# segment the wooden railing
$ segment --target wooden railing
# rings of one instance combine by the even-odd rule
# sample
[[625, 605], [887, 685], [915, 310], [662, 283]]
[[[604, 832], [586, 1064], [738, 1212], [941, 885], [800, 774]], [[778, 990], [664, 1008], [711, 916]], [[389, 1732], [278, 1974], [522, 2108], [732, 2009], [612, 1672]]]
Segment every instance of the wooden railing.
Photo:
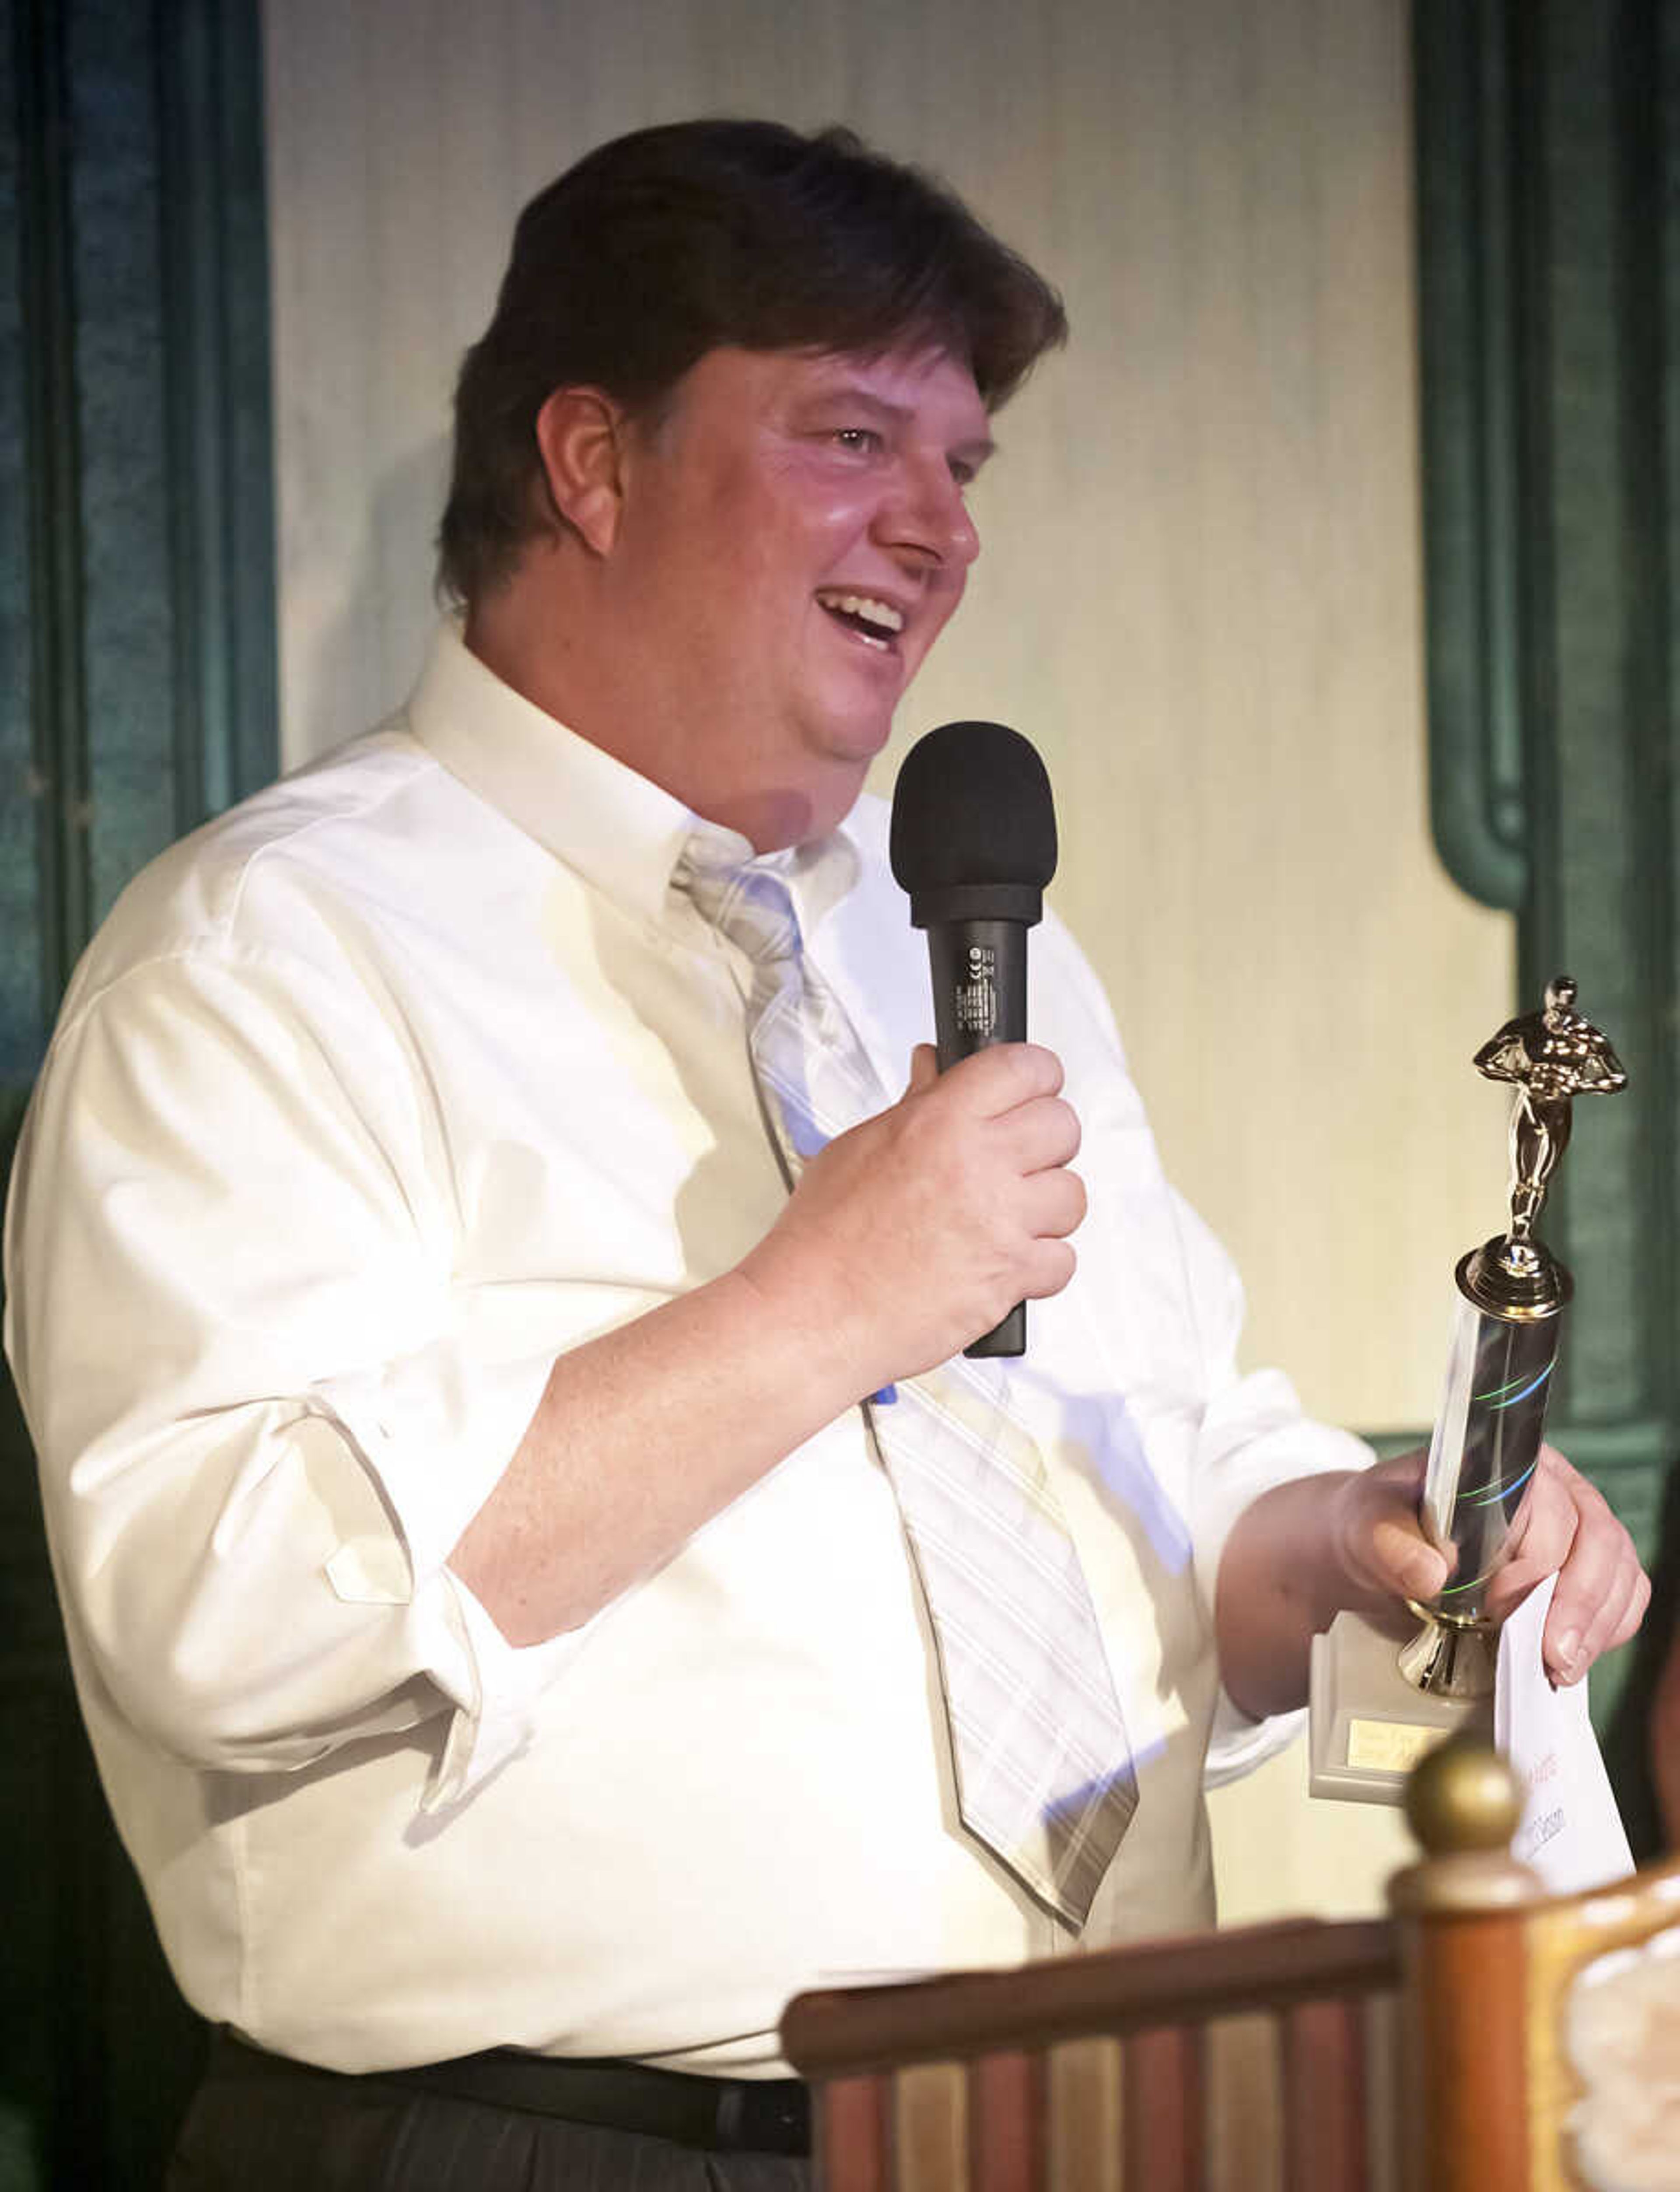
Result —
[[1548, 1897], [1508, 1853], [1520, 1808], [1514, 1776], [1486, 1747], [1455, 1739], [1416, 1769], [1407, 1809], [1427, 1853], [1391, 1885], [1391, 1918], [1341, 1923], [1301, 1921], [903, 1984], [799, 1996], [783, 2019], [783, 2052], [815, 2089], [820, 2192], [1584, 2192], [1583, 2187], [1680, 2187], [1680, 1859], [1592, 1893]]
[[1241, 2186], [1244, 2192], [1388, 2192], [1399, 2180], [1386, 2158], [1395, 2150], [1394, 2006], [1401, 1967], [1396, 1927], [1388, 1920], [1335, 1925], [1306, 1920], [897, 1986], [804, 1995], [790, 2005], [782, 2027], [785, 2052], [817, 2089], [818, 2170], [826, 2192], [1199, 2192], [1202, 2186]]

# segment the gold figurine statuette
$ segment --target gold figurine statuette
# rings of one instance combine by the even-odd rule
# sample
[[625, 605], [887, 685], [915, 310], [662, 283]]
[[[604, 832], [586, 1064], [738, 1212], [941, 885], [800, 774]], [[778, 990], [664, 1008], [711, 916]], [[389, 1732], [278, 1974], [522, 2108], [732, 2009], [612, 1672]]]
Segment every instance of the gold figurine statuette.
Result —
[[1626, 1074], [1603, 1032], [1573, 1010], [1577, 985], [1570, 977], [1560, 973], [1547, 987], [1543, 1010], [1508, 1021], [1476, 1054], [1474, 1064], [1486, 1077], [1517, 1084], [1510, 1127], [1512, 1223], [1508, 1241], [1526, 1244], [1571, 1131], [1573, 1099], [1578, 1093], [1618, 1093], [1626, 1084]]
[[1455, 1561], [1448, 1583], [1428, 1606], [1413, 1606], [1422, 1626], [1393, 1660], [1394, 1647], [1346, 1614], [1314, 1645], [1313, 1779], [1314, 1792], [1396, 1801], [1404, 1770], [1442, 1734], [1488, 1711], [1496, 1670], [1497, 1629], [1484, 1613], [1487, 1592], [1523, 1515], [1536, 1466], [1571, 1277], [1534, 1231], [1570, 1133], [1576, 1095], [1620, 1092], [1627, 1078], [1605, 1034], [1575, 1010], [1576, 984], [1561, 973], [1547, 987], [1543, 1009], [1509, 1020], [1475, 1055], [1484, 1076], [1512, 1084], [1510, 1228], [1463, 1257], [1455, 1272], [1459, 1301], [1443, 1401], [1433, 1432], [1420, 1516], [1427, 1532]]

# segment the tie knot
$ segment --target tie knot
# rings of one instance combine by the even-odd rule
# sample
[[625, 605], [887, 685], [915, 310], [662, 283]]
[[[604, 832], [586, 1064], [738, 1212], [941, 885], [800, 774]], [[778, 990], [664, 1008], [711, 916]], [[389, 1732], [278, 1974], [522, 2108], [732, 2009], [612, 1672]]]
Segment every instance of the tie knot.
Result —
[[676, 888], [687, 894], [704, 918], [755, 962], [761, 963], [798, 957], [800, 945], [800, 925], [786, 878], [775, 870], [754, 864], [722, 865], [709, 863], [703, 855], [707, 848], [691, 846], [683, 854], [673, 876]]

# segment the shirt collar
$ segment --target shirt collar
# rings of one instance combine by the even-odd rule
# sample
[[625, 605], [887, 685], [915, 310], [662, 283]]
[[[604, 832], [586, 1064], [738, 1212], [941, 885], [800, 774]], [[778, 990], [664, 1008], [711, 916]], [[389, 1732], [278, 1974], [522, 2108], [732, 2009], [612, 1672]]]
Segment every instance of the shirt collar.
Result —
[[[436, 762], [606, 896], [646, 922], [661, 922], [668, 914], [672, 875], [690, 844], [707, 865], [742, 866], [755, 859], [748, 838], [696, 815], [675, 796], [570, 729], [510, 687], [465, 647], [457, 619], [443, 619], [407, 711], [410, 729]], [[857, 879], [859, 853], [845, 826], [814, 844], [759, 857], [786, 876], [806, 936]]]
[[816, 842], [755, 856], [749, 841], [737, 833], [696, 817], [683, 849], [691, 863], [700, 871], [731, 872], [748, 866], [777, 873], [786, 881], [799, 921], [800, 935], [809, 940], [827, 912], [846, 895], [857, 881], [861, 860], [855, 840], [844, 826]]

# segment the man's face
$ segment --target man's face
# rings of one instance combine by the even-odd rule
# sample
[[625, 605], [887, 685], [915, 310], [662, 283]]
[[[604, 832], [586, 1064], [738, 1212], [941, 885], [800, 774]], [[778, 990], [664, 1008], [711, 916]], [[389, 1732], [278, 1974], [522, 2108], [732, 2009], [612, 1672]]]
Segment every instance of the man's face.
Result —
[[628, 434], [623, 513], [609, 565], [618, 630], [632, 633], [624, 699], [643, 711], [652, 773], [698, 811], [744, 831], [761, 850], [820, 836], [845, 815], [889, 734], [897, 700], [959, 601], [979, 543], [963, 496], [991, 448], [988, 416], [968, 369], [940, 352], [891, 353], [873, 359], [718, 348], [684, 376], [658, 423]]

